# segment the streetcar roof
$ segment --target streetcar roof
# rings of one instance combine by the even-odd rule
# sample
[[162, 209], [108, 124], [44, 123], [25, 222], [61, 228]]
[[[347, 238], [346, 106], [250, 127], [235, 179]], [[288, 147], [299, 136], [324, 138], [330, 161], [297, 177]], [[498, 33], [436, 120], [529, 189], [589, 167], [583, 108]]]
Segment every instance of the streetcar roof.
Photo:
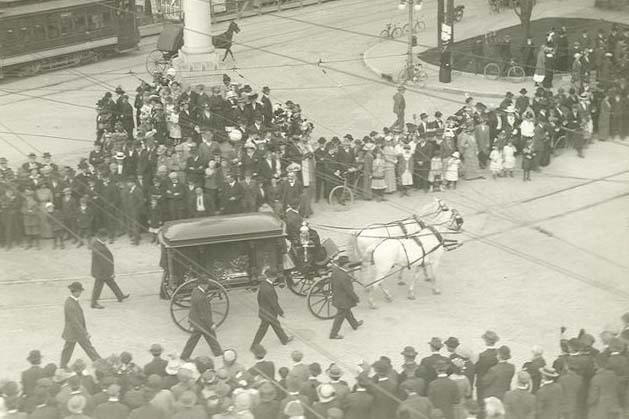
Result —
[[22, 2], [13, 1], [0, 0], [0, 10], [3, 17], [25, 15], [50, 11], [59, 9], [62, 10], [66, 8], [100, 4], [107, 5], [107, 2], [102, 0], [54, 0], [36, 3], [19, 4]]
[[159, 237], [161, 243], [167, 248], [184, 247], [240, 241], [284, 237], [283, 223], [274, 213], [266, 212], [257, 212], [231, 215], [223, 215], [167, 222], [162, 226]]

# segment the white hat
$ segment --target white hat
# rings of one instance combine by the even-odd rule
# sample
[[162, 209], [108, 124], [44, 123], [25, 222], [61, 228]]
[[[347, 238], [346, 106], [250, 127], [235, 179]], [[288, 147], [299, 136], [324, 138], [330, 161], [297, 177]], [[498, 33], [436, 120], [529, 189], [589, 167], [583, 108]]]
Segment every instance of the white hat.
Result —
[[319, 400], [321, 403], [325, 403], [329, 402], [333, 400], [335, 396], [335, 390], [333, 386], [329, 384], [321, 384], [317, 389], [318, 397], [319, 395]]

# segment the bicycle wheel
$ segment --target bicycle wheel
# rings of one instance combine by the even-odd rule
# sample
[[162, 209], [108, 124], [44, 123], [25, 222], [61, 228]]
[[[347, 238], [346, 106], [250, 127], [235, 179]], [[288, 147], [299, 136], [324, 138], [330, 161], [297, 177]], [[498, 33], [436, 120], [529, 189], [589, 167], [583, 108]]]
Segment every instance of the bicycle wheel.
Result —
[[404, 34], [408, 34], [409, 30], [410, 27], [408, 23], [407, 23], [402, 26], [402, 31]]
[[552, 152], [554, 156], [558, 156], [564, 152], [567, 148], [567, 144], [566, 137], [564, 136], [560, 136], [554, 143]]
[[402, 28], [398, 27], [395, 27], [392, 31], [392, 38], [394, 38], [394, 39], [402, 36]]
[[517, 65], [513, 65], [509, 70], [507, 74], [508, 78], [512, 81], [518, 83], [523, 82], [525, 78], [525, 75], [524, 70], [521, 66]]
[[386, 38], [385, 39], [390, 37], [389, 30], [387, 29], [385, 29], [381, 31], [379, 36], [382, 38]]
[[422, 32], [426, 29], [426, 25], [424, 21], [417, 21], [415, 25], [415, 29], [416, 33]]
[[484, 68], [484, 72], [485, 78], [492, 80], [496, 80], [500, 78], [500, 68], [498, 64], [494, 63], [488, 63]]
[[337, 186], [330, 191], [329, 202], [332, 207], [335, 211], [343, 211], [347, 210], [352, 206], [354, 199], [352, 191], [346, 186]]

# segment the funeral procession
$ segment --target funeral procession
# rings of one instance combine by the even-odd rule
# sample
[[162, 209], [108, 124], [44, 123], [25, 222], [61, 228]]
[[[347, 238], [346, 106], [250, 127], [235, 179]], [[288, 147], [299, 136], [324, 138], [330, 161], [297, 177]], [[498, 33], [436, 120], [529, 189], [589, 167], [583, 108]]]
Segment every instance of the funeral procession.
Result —
[[0, 418], [34, 419], [629, 419], [629, 0], [0, 0], [0, 367]]

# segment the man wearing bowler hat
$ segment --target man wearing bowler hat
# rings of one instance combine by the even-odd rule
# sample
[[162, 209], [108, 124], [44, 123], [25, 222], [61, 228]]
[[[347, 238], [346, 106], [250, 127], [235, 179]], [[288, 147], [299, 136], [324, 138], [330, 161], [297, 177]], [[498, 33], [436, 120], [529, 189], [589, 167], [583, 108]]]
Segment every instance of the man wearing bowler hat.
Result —
[[437, 337], [433, 337], [428, 343], [432, 353], [428, 356], [423, 358], [420, 363], [420, 366], [424, 368], [422, 368], [422, 376], [427, 384], [437, 378], [437, 372], [435, 368], [436, 363], [441, 361], [445, 362], [449, 367], [450, 361], [447, 357], [443, 356], [440, 352], [444, 345], [443, 344], [441, 338]]
[[192, 291], [190, 304], [189, 321], [193, 331], [184, 348], [181, 354], [181, 359], [187, 361], [190, 357], [200, 338], [203, 336], [213, 352], [214, 356], [219, 356], [224, 353], [217, 339], [216, 332], [216, 326], [213, 320], [211, 303], [206, 294], [210, 283], [206, 275], [201, 274], [199, 278], [197, 287]]
[[92, 245], [92, 261], [91, 274], [95, 280], [94, 286], [91, 299], [91, 307], [97, 309], [103, 309], [104, 307], [97, 303], [105, 283], [110, 288], [120, 303], [129, 297], [129, 294], [123, 294], [115, 280], [114, 267], [114, 259], [112, 253], [105, 244], [108, 234], [107, 230], [102, 228], [97, 231], [97, 236]]
[[354, 316], [351, 310], [359, 302], [359, 298], [354, 291], [353, 286], [353, 278], [344, 268], [349, 262], [349, 258], [344, 255], [338, 258], [336, 262], [332, 265], [331, 276], [332, 296], [332, 304], [337, 310], [330, 334], [330, 339], [341, 339], [344, 337], [339, 334], [340, 328], [344, 320], [348, 321], [351, 327], [355, 330], [359, 328], [363, 323], [363, 321], [357, 321]]
[[64, 315], [65, 323], [62, 337], [65, 341], [61, 356], [60, 369], [66, 369], [71, 358], [74, 348], [77, 343], [83, 348], [89, 358], [93, 361], [101, 358], [90, 341], [90, 336], [86, 328], [86, 324], [84, 314], [79, 302], [80, 296], [84, 289], [80, 282], [74, 282], [68, 287], [71, 293], [66, 300], [64, 306]]

